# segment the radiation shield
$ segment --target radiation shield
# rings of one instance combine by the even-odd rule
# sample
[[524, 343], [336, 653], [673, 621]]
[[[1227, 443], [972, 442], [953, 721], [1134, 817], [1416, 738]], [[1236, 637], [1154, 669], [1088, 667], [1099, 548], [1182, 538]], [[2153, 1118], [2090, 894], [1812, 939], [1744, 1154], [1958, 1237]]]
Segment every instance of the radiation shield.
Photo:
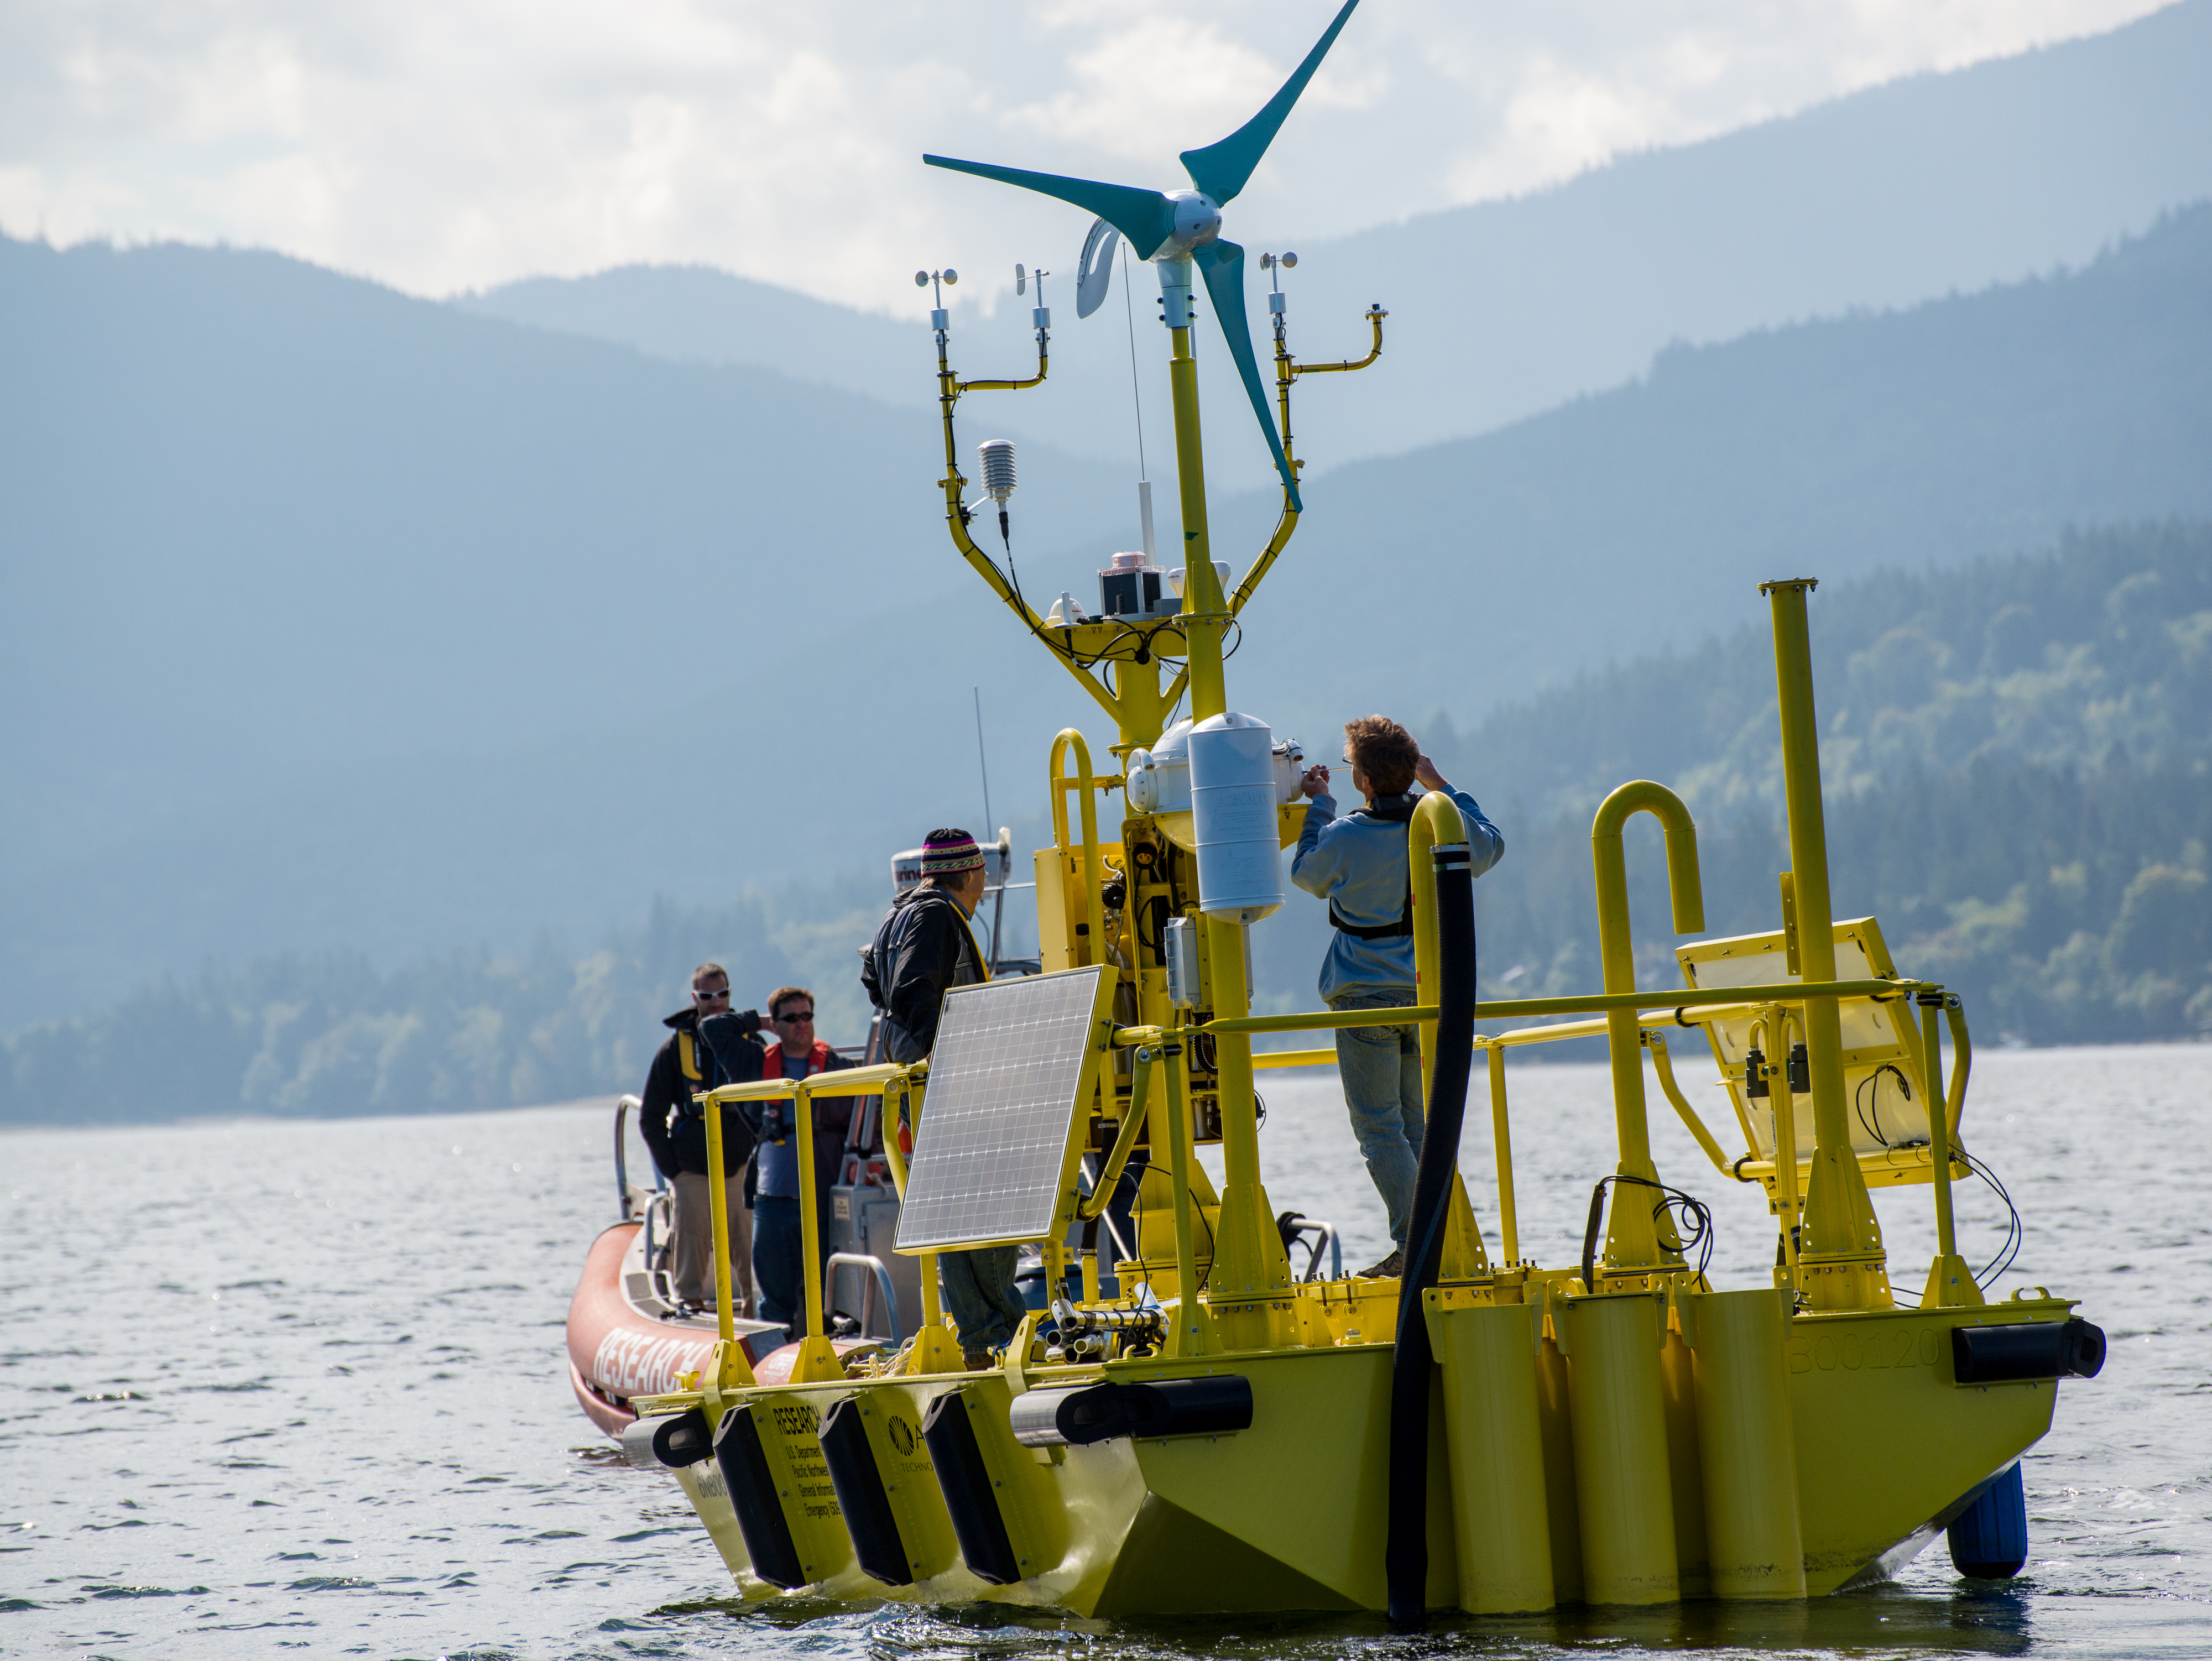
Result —
[[895, 1250], [902, 1254], [1021, 1243], [1055, 1237], [1070, 1224], [1077, 1196], [1076, 1173], [1103, 1065], [1110, 1050], [1116, 972], [1109, 966], [1093, 966], [1053, 973], [1003, 979], [952, 990], [945, 996], [902, 1206]]

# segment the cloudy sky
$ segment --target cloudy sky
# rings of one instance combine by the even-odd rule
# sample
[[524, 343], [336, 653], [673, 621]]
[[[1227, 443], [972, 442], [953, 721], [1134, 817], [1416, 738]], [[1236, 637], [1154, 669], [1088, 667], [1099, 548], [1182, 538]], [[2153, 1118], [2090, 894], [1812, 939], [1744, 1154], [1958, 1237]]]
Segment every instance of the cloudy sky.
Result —
[[[1226, 134], [1271, 94], [1333, 15], [1334, 0], [1121, 0], [1116, 4], [719, 0], [9, 0], [0, 6], [0, 229], [55, 240], [179, 239], [276, 248], [427, 295], [634, 262], [700, 262], [872, 308], [911, 305], [915, 267], [953, 263], [992, 271], [1059, 254], [1068, 266], [1083, 224], [1073, 209], [920, 167], [923, 149], [1166, 189], [1185, 185], [1176, 153]], [[1547, 185], [1626, 150], [1689, 142], [1908, 73], [1948, 68], [2109, 28], [2158, 8], [2158, 0], [1365, 0], [1232, 217], [1231, 234], [1315, 237]]]

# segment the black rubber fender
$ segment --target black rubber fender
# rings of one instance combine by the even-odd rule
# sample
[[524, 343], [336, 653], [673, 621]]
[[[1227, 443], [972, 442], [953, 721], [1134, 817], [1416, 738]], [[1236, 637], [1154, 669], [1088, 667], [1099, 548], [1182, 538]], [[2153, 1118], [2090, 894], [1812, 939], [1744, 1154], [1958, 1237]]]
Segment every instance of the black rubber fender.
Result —
[[1963, 1385], [2069, 1377], [2094, 1378], [2102, 1370], [2107, 1347], [2105, 1333], [2094, 1325], [2077, 1318], [2064, 1321], [1955, 1326], [1951, 1332], [1954, 1379]]
[[858, 1397], [847, 1397], [833, 1404], [823, 1417], [820, 1442], [846, 1526], [861, 1569], [872, 1579], [888, 1586], [913, 1585], [915, 1577], [863, 1422], [863, 1409]]
[[984, 1460], [973, 1424], [966, 1391], [955, 1389], [933, 1399], [922, 1419], [922, 1434], [965, 1566], [979, 1578], [992, 1585], [1012, 1585], [1024, 1577], [1000, 1505], [996, 1487]]
[[1010, 1415], [1014, 1435], [1024, 1446], [1085, 1446], [1122, 1438], [1149, 1440], [1176, 1436], [1224, 1434], [1249, 1428], [1254, 1422], [1254, 1398], [1249, 1380], [1243, 1375], [1229, 1374], [1127, 1383], [1108, 1380], [1027, 1391], [1014, 1399]]
[[708, 1458], [713, 1452], [713, 1437], [703, 1414], [696, 1409], [679, 1414], [640, 1417], [624, 1429], [621, 1444], [629, 1464], [643, 1470], [686, 1467]]
[[806, 1584], [806, 1578], [750, 1406], [738, 1406], [726, 1414], [714, 1439], [714, 1452], [756, 1573], [767, 1582], [787, 1591]]

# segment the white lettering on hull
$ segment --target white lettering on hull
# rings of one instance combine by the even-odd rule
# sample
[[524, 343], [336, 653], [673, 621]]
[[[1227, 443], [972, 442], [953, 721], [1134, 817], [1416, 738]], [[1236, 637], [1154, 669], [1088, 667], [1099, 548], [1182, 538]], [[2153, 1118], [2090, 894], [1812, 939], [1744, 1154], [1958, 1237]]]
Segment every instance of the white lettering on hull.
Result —
[[678, 1375], [703, 1369], [712, 1356], [712, 1343], [653, 1335], [618, 1328], [607, 1332], [597, 1348], [591, 1368], [592, 1381], [611, 1395], [623, 1398], [672, 1392], [679, 1389]]

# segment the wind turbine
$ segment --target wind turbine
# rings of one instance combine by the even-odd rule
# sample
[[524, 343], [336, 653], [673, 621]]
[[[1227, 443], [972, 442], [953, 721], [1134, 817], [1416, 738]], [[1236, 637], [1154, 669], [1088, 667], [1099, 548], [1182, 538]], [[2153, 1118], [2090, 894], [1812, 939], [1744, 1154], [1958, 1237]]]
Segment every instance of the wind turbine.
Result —
[[1220, 236], [1223, 208], [1240, 193], [1359, 0], [1346, 0], [1328, 28], [1277, 94], [1244, 125], [1216, 143], [1180, 154], [1194, 188], [1165, 192], [927, 155], [926, 164], [1018, 185], [1091, 210], [1100, 219], [1087, 239], [1079, 291], [1079, 315], [1088, 315], [1103, 298], [1109, 282], [1114, 232], [1127, 239], [1133, 252], [1158, 265], [1170, 327], [1188, 328], [1191, 266], [1200, 271], [1216, 316], [1282, 479], [1291, 510], [1302, 512], [1295, 476], [1283, 449], [1253, 350], [1244, 300], [1244, 248]]

